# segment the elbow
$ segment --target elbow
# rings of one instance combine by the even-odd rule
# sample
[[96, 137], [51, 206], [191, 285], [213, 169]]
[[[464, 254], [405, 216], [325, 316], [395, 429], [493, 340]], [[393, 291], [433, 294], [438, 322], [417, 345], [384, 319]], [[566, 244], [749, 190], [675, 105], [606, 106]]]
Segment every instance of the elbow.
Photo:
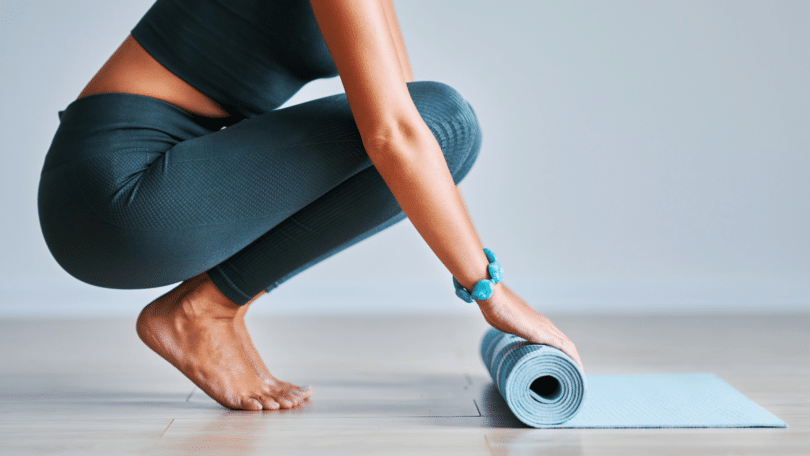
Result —
[[426, 123], [419, 116], [419, 120], [405, 120], [391, 123], [387, 126], [376, 129], [373, 133], [362, 136], [364, 148], [373, 162], [377, 160], [393, 156], [392, 158], [409, 158], [436, 143], [436, 140]]

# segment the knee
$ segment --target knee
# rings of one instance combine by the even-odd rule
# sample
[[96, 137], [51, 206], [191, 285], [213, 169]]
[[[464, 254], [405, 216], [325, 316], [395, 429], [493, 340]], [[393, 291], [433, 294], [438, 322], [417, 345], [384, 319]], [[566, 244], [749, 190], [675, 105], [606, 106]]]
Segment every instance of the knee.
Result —
[[457, 182], [465, 175], [472, 163], [477, 157], [481, 142], [481, 130], [478, 119], [470, 103], [454, 88], [446, 84], [435, 81], [414, 81], [407, 84], [412, 98], [423, 119], [433, 133], [442, 149], [450, 170]]

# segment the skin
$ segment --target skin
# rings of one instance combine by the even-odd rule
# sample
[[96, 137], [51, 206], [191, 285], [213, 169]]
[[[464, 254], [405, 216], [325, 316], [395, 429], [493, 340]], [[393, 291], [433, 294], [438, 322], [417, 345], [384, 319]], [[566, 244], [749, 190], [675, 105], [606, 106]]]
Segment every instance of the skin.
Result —
[[[339, 71], [352, 112], [369, 156], [410, 220], [437, 256], [462, 285], [469, 289], [480, 279], [487, 278], [486, 269], [488, 262], [459, 190], [454, 183], [439, 146], [411, 100], [406, 83], [414, 80], [393, 5], [392, 0], [312, 0], [311, 4], [320, 29]], [[244, 322], [246, 311], [264, 291], [244, 306], [237, 305], [224, 296], [204, 272], [183, 282], [145, 307], [137, 319], [136, 330], [144, 343], [178, 369], [208, 395], [226, 408], [248, 410], [274, 410], [300, 407], [314, 392], [280, 380], [271, 375], [251, 340]], [[146, 52], [130, 34], [80, 94], [78, 98], [99, 93], [133, 93], [161, 99], [194, 114], [220, 118], [232, 115], [219, 104], [170, 72]], [[490, 326], [534, 342], [558, 347], [582, 366], [575, 346], [549, 319], [539, 313], [501, 282], [489, 299], [476, 302]]]

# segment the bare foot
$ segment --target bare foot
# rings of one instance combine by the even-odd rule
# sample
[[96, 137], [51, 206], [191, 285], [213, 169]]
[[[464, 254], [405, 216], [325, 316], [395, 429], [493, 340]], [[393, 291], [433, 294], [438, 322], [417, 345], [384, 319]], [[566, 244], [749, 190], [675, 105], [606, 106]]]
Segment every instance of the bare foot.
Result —
[[294, 407], [311, 395], [293, 393], [294, 389], [286, 386], [287, 382], [271, 384], [261, 379], [254, 370], [235, 327], [234, 320], [240, 307], [226, 298], [204, 273], [182, 283], [145, 307], [138, 318], [136, 331], [145, 344], [178, 369], [207, 394], [223, 406], [234, 409], [254, 410], [288, 408]]
[[488, 300], [477, 301], [486, 321], [493, 327], [501, 331], [515, 335], [534, 343], [553, 346], [564, 352], [584, 369], [577, 351], [574, 345], [549, 319], [538, 312], [501, 282], [495, 288], [492, 296]]
[[243, 351], [245, 352], [249, 362], [260, 379], [266, 383], [274, 387], [282, 387], [290, 390], [299, 397], [305, 400], [311, 396], [313, 391], [312, 386], [305, 390], [293, 384], [278, 379], [271, 374], [262, 359], [257, 350], [253, 344], [246, 327], [244, 318], [249, 307], [258, 297], [266, 292], [262, 291], [250, 301], [238, 309], [234, 322], [234, 329], [241, 342]]

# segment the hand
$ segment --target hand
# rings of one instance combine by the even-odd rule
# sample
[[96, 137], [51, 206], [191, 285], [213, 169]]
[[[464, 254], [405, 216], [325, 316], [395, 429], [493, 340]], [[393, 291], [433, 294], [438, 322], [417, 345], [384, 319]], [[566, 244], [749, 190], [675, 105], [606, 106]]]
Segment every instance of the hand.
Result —
[[521, 337], [532, 343], [548, 345], [557, 348], [565, 353], [584, 370], [578, 353], [574, 345], [549, 319], [538, 312], [501, 282], [496, 285], [492, 296], [486, 300], [477, 301], [480, 309], [486, 320], [491, 326], [501, 331]]

